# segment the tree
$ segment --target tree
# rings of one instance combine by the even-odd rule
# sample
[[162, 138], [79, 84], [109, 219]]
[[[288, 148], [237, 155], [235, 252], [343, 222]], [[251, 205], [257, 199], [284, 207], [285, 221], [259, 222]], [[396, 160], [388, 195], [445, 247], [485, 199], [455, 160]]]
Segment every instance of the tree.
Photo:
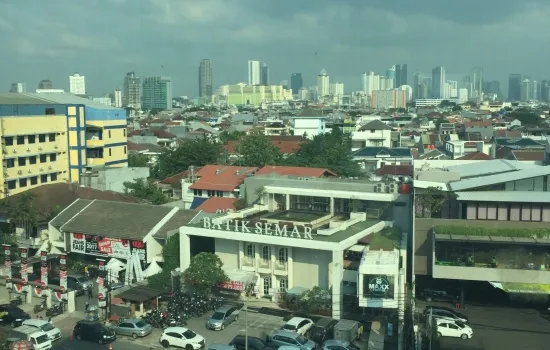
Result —
[[439, 106], [442, 107], [452, 107], [456, 106], [456, 103], [454, 102], [452, 102], [448, 100], [443, 100], [441, 101]]
[[447, 201], [453, 199], [456, 195], [452, 192], [444, 191], [437, 187], [430, 186], [425, 189], [420, 193], [416, 193], [416, 216], [430, 218], [434, 215], [440, 213], [443, 206]]
[[153, 169], [154, 177], [158, 179], [163, 179], [189, 169], [190, 166], [200, 167], [209, 164], [213, 164], [217, 162], [220, 156], [222, 149], [221, 144], [204, 136], [203, 138], [192, 140], [187, 140], [178, 145], [175, 149], [165, 149], [160, 155]]
[[452, 109], [452, 111], [462, 111], [462, 107], [459, 105], [455, 105]]
[[522, 126], [529, 125], [537, 125], [541, 124], [542, 120], [538, 115], [528, 110], [523, 109], [520, 109], [513, 111], [506, 114], [507, 117], [510, 117], [518, 120], [521, 122]]
[[170, 290], [172, 287], [172, 281], [173, 277], [171, 273], [180, 266], [180, 245], [179, 234], [174, 234], [167, 239], [162, 252], [164, 263], [162, 272], [156, 275], [154, 275], [148, 278], [148, 285], [152, 288], [163, 290]]
[[157, 205], [163, 204], [168, 202], [168, 198], [162, 193], [162, 190], [153, 183], [140, 178], [132, 182], [123, 182], [125, 194], [140, 198]]
[[236, 131], [228, 132], [227, 130], [223, 130], [218, 134], [218, 138], [221, 143], [225, 144], [229, 141], [238, 140], [246, 135], [246, 132], [242, 131], [240, 131], [234, 130]]
[[288, 157], [285, 163], [291, 166], [308, 167], [325, 168], [334, 172], [340, 176], [359, 177], [366, 175], [361, 172], [360, 166], [354, 161], [350, 151], [351, 149], [351, 138], [349, 134], [344, 134], [340, 128], [333, 128], [332, 132], [317, 135], [311, 140], [303, 139], [299, 149], [292, 155]]
[[149, 165], [149, 157], [143, 154], [137, 153], [130, 153], [128, 156], [128, 167], [148, 167]]
[[282, 160], [282, 155], [277, 147], [273, 145], [271, 139], [259, 131], [255, 131], [239, 140], [237, 149], [240, 156], [237, 162], [242, 166], [262, 167], [266, 165], [271, 165], [280, 164]]
[[228, 280], [227, 276], [223, 270], [223, 263], [219, 257], [216, 254], [203, 252], [198, 254], [191, 258], [190, 265], [183, 274], [186, 285], [194, 287], [197, 291], [208, 292], [211, 287]]

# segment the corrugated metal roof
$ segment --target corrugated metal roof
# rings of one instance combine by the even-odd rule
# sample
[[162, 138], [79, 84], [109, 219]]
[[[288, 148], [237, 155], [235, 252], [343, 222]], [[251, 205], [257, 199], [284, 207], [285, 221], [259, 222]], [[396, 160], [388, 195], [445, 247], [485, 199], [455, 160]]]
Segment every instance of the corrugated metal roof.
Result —
[[[513, 161], [501, 159], [496, 159], [494, 160], [490, 160], [483, 162], [470, 163], [464, 164], [454, 165], [447, 167], [447, 171], [460, 173], [462, 178], [477, 177], [497, 174], [520, 170], [527, 167], [517, 161]], [[526, 166], [529, 167], [539, 167], [535, 165]]]
[[470, 192], [456, 192], [457, 200], [462, 201], [472, 201], [495, 202], [509, 202], [532, 203], [550, 203], [550, 192], [517, 191], [472, 191]]
[[[458, 191], [496, 184], [530, 178], [539, 176], [550, 175], [550, 166], [535, 166], [535, 167], [488, 176], [469, 178], [454, 182], [448, 184], [453, 191]], [[482, 166], [481, 164], [477, 166]]]
[[0, 104], [11, 105], [15, 105], [50, 104], [55, 104], [50, 101], [44, 101], [44, 100], [29, 96], [23, 93], [0, 93]]
[[35, 98], [43, 103], [46, 102], [57, 104], [80, 104], [88, 106], [96, 109], [109, 110], [122, 110], [124, 109], [109, 106], [95, 102], [89, 99], [80, 97], [70, 93], [54, 93], [50, 94], [32, 93], [22, 93], [20, 94], [31, 98]]

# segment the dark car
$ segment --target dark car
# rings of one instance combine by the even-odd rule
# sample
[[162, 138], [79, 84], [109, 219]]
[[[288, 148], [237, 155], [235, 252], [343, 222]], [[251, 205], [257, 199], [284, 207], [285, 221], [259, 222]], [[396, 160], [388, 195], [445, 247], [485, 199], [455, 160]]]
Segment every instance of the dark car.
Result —
[[[67, 279], [67, 286], [69, 291], [75, 291], [75, 296], [80, 296], [84, 295], [85, 291], [82, 285], [78, 283], [76, 283], [72, 280]], [[60, 279], [58, 278], [51, 278], [48, 280], [48, 284], [50, 284], [58, 286], [60, 285]]]
[[4, 305], [0, 305], [0, 324], [9, 325], [12, 327], [16, 327], [20, 326], [22, 322], [32, 317], [27, 313], [21, 309], [15, 306], [7, 304], [2, 304]]
[[99, 343], [100, 345], [105, 344], [112, 342], [116, 340], [116, 333], [99, 322], [89, 321], [81, 320], [83, 321], [78, 321], [73, 330], [73, 334], [77, 340], [82, 340]]
[[443, 302], [449, 302], [454, 303], [458, 302], [459, 298], [459, 296], [455, 293], [444, 290], [434, 289], [426, 289], [422, 292], [421, 297], [428, 302], [436, 301]]
[[[253, 350], [275, 350], [268, 345], [267, 345], [265, 341], [259, 338], [255, 337], [250, 337], [249, 335], [248, 340], [248, 349]], [[246, 340], [244, 335], [238, 335], [233, 338], [233, 340], [228, 344], [233, 346], [239, 350], [246, 350]]]
[[328, 339], [333, 339], [334, 335], [334, 326], [339, 322], [331, 318], [323, 317], [318, 320], [309, 330], [309, 338], [318, 344], [323, 344], [324, 341]]
[[427, 306], [424, 311], [424, 313], [426, 316], [430, 315], [435, 318], [440, 318], [451, 319], [456, 321], [460, 321], [466, 323], [468, 322], [468, 317], [463, 314], [456, 311], [450, 308], [443, 307], [437, 306]]

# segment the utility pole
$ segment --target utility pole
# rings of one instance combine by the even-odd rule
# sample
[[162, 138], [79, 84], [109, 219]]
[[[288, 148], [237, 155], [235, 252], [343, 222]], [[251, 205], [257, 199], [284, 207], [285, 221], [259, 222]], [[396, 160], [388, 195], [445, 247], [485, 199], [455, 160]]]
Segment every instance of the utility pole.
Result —
[[430, 308], [429, 320], [428, 325], [429, 323], [429, 350], [432, 350], [433, 331], [432, 326], [433, 328], [432, 320], [433, 322], [432, 315], [433, 310], [434, 309]]
[[245, 295], [245, 303], [244, 308], [245, 306], [245, 350], [248, 350], [248, 290], [246, 290]]

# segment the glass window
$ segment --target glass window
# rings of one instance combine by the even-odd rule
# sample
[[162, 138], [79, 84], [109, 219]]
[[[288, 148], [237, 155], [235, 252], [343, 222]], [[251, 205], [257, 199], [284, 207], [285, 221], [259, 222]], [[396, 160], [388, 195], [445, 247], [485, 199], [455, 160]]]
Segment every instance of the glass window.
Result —
[[479, 203], [477, 209], [477, 219], [480, 220], [486, 220], [487, 218], [487, 204], [483, 203]]
[[7, 168], [13, 168], [15, 165], [15, 160], [14, 158], [10, 158], [6, 160], [6, 164]]
[[19, 187], [26, 187], [27, 185], [27, 179], [20, 179], [19, 182]]
[[499, 222], [500, 221], [508, 221], [508, 205], [500, 204], [498, 206], [498, 210], [497, 214]]
[[43, 143], [46, 142], [46, 135], [44, 134], [40, 134], [39, 136], [38, 134], [39, 143]]
[[28, 142], [29, 144], [33, 144], [36, 143], [36, 136], [34, 135], [29, 135], [28, 138]]
[[20, 157], [22, 158], [18, 158], [18, 165], [21, 166], [25, 166], [26, 164], [26, 158]]
[[271, 250], [270, 246], [264, 246], [262, 250], [262, 256], [263, 260], [267, 262], [271, 260]]
[[43, 154], [41, 155], [40, 156], [40, 163], [46, 163], [47, 161], [47, 157], [48, 159], [47, 155]]
[[112, 148], [109, 148], [109, 156], [112, 156]]
[[124, 154], [127, 154], [127, 148], [128, 147], [124, 146]]
[[487, 206], [487, 219], [490, 220], [496, 220], [497, 218], [497, 204], [493, 203], [488, 203]]
[[523, 204], [521, 207], [521, 221], [531, 221], [531, 207], [532, 206]]
[[4, 140], [4, 142], [6, 146], [10, 146], [13, 145], [13, 137], [5, 137]]
[[55, 162], [56, 160], [56, 154], [50, 154], [50, 162]]
[[279, 248], [278, 257], [279, 262], [284, 263], [286, 263], [288, 259], [288, 252], [287, 248]]
[[38, 182], [38, 178], [36, 175], [35, 177], [31, 177], [30, 179], [31, 185], [36, 185]]
[[532, 206], [531, 207], [531, 221], [541, 221], [541, 219], [542, 207], [539, 205], [534, 205]]
[[248, 244], [246, 248], [246, 256], [250, 258], [254, 258], [255, 256], [255, 245], [251, 244]]
[[285, 293], [288, 288], [288, 280], [285, 278], [283, 278], [279, 280], [279, 286], [282, 292], [283, 290]]
[[46, 175], [41, 175], [41, 183], [47, 183], [48, 181], [48, 176]]
[[37, 157], [35, 156], [30, 156], [29, 159], [29, 163], [32, 164], [36, 164], [37, 162]]
[[51, 142], [55, 142], [56, 138], [56, 134], [55, 133], [52, 133], [48, 134], [48, 140]]
[[126, 137], [126, 129], [123, 129], [123, 136]]
[[108, 130], [108, 137], [111, 138], [111, 130]]
[[521, 216], [520, 205], [518, 204], [514, 204], [510, 205], [510, 221], [520, 221], [520, 214]]
[[8, 188], [10, 190], [12, 190], [16, 188], [16, 182], [15, 180], [11, 180], [7, 182]]
[[57, 181], [57, 177], [58, 177], [57, 173], [53, 173], [52, 175], [51, 173], [51, 181]]
[[20, 145], [25, 144], [25, 137], [23, 136], [17, 136], [17, 144]]

